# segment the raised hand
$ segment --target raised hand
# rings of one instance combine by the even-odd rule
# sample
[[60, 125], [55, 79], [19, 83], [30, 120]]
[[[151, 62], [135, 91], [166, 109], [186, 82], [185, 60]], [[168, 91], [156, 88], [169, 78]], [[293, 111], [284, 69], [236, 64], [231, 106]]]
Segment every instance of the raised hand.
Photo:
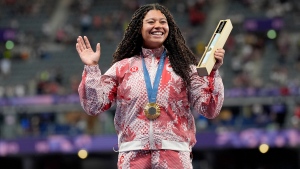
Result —
[[100, 58], [100, 43], [97, 43], [96, 48], [96, 52], [92, 51], [94, 50], [92, 49], [88, 39], [85, 35], [83, 39], [80, 35], [77, 39], [76, 48], [79, 55], [82, 61], [85, 65], [97, 65]]
[[213, 68], [213, 70], [216, 70], [220, 68], [223, 63], [224, 56], [225, 54], [225, 50], [223, 49], [219, 49], [215, 50], [214, 56], [216, 60], [216, 62]]

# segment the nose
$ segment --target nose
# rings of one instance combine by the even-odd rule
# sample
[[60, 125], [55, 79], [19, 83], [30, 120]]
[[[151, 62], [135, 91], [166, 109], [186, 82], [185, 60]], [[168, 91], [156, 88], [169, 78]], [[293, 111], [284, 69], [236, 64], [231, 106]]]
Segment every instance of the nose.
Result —
[[158, 20], [156, 23], [155, 21], [154, 28], [161, 28], [162, 26], [162, 25]]

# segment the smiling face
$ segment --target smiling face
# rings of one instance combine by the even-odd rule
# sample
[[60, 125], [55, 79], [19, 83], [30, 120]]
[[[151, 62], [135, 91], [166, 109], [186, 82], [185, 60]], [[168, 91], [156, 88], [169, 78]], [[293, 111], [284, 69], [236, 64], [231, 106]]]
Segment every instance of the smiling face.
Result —
[[141, 31], [141, 32], [143, 39], [143, 47], [151, 49], [158, 48], [162, 46], [169, 33], [169, 28], [167, 20], [164, 14], [159, 10], [150, 10], [145, 16], [143, 20], [143, 25]]

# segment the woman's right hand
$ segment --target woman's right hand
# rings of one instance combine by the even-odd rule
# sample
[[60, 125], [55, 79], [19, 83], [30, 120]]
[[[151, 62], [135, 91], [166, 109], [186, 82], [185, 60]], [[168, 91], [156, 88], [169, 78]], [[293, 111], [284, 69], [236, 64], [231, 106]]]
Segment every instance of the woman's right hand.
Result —
[[83, 39], [80, 35], [77, 39], [76, 48], [79, 55], [82, 61], [85, 65], [97, 65], [100, 58], [100, 43], [97, 43], [96, 48], [96, 52], [92, 51], [94, 50], [92, 49], [88, 39], [85, 35]]

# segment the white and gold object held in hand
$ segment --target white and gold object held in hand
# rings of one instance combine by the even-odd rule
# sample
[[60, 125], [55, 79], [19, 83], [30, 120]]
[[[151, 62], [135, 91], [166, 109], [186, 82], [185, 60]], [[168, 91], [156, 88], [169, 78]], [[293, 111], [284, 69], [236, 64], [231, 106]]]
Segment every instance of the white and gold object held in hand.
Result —
[[225, 20], [220, 20], [218, 25], [215, 30], [212, 37], [211, 38], [197, 66], [197, 71], [200, 77], [201, 76], [205, 76], [209, 75], [213, 68], [215, 64], [216, 60], [214, 56], [214, 53], [216, 49], [223, 48], [224, 45], [228, 38], [230, 33], [233, 28], [232, 24], [229, 18]]

